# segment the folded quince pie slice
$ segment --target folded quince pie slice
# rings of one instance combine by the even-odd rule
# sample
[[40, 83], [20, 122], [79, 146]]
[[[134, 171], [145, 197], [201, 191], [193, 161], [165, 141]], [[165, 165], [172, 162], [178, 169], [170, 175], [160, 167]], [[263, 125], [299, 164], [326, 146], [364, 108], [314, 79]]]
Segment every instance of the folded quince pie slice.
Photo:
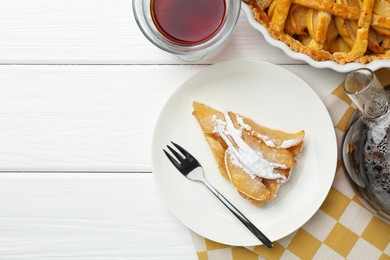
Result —
[[193, 102], [194, 109], [193, 114], [199, 123], [206, 139], [215, 157], [220, 173], [236, 187], [240, 195], [256, 205], [262, 205], [266, 201], [275, 198], [280, 185], [289, 179], [291, 169], [295, 166], [297, 156], [301, 153], [303, 145], [304, 134], [303, 130], [296, 133], [287, 133], [279, 130], [275, 130], [259, 125], [252, 120], [232, 112], [221, 112], [199, 102]]

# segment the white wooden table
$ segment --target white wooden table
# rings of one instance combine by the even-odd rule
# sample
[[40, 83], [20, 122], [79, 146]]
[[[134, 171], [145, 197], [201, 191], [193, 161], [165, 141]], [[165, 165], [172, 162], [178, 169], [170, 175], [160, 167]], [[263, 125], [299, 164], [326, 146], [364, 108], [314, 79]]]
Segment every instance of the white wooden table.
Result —
[[[153, 178], [150, 159], [151, 136], [158, 113], [169, 96], [183, 81], [209, 64], [179, 64], [146, 40], [137, 27], [132, 13], [131, 0], [1, 0], [0, 13], [0, 259], [197, 259], [189, 231], [166, 209]], [[261, 35], [250, 27], [243, 12], [234, 32], [223, 53], [216, 57], [210, 64], [232, 59], [256, 59], [278, 64], [301, 77], [323, 98], [346, 76], [330, 70], [312, 68], [289, 58], [279, 50], [267, 44]]]

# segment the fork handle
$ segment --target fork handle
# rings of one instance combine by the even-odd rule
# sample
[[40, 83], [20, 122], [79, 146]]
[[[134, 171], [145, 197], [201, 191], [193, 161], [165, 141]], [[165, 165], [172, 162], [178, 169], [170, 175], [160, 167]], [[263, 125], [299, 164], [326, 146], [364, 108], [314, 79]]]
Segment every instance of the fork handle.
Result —
[[211, 185], [206, 181], [204, 180], [203, 182], [208, 189], [229, 209], [253, 234], [265, 245], [269, 248], [272, 248], [273, 246], [272, 242], [251, 222], [232, 204], [220, 193]]

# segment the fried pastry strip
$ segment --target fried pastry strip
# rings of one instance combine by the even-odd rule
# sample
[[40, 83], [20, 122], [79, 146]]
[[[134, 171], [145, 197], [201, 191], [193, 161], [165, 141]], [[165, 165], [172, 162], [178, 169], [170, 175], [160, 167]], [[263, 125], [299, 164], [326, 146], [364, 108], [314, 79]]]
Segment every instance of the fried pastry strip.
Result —
[[283, 32], [285, 24], [288, 14], [292, 0], [274, 0], [276, 1], [275, 8], [270, 25], [270, 31], [274, 33], [275, 34], [279, 34]]
[[329, 1], [319, 0], [293, 0], [293, 3], [295, 3], [312, 9], [326, 12], [336, 16], [339, 17], [346, 19], [355, 20], [359, 19], [360, 14], [360, 10], [356, 8], [354, 8]]
[[322, 11], [310, 10], [308, 13], [308, 27], [309, 33], [312, 39], [309, 45], [309, 47], [311, 47], [318, 50], [322, 50], [323, 48], [323, 44], [325, 43], [327, 34], [328, 27], [330, 23], [331, 19], [331, 15], [326, 12]]
[[370, 25], [371, 23], [374, 0], [363, 0], [361, 10], [361, 14], [358, 23], [358, 28], [356, 34], [356, 39], [350, 52], [346, 53], [334, 53], [334, 57], [339, 63], [344, 64], [351, 61], [355, 60], [359, 57], [363, 56], [366, 51], [368, 44], [368, 37]]

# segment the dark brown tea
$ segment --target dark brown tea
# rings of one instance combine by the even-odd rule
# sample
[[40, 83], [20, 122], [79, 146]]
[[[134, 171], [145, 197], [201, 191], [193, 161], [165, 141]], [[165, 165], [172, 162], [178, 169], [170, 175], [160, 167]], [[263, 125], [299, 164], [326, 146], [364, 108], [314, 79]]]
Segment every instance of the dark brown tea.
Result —
[[225, 0], [151, 0], [151, 10], [152, 18], [157, 28], [167, 39], [176, 44], [187, 46], [199, 44], [206, 41], [214, 36], [218, 31], [223, 23], [225, 18], [226, 6]]

